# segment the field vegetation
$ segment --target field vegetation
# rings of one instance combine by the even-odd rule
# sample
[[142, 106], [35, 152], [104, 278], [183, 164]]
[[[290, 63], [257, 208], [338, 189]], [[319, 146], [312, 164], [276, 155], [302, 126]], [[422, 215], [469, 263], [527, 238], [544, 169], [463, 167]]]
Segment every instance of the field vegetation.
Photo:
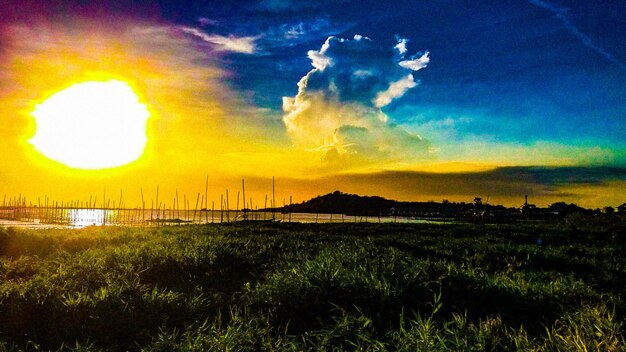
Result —
[[121, 227], [96, 227], [61, 230], [0, 229], [0, 351], [72, 350], [77, 351], [266, 351], [340, 351], [613, 351], [624, 350], [626, 302], [626, 230], [621, 222], [598, 226], [574, 218], [569, 223], [555, 224], [447, 225], [405, 224], [248, 224], [197, 225], [143, 228]]

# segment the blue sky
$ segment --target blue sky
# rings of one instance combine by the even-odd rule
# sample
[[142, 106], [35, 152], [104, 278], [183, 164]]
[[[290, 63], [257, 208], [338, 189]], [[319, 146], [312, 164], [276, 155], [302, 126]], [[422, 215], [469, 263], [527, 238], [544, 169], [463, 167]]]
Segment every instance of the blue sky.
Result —
[[[25, 0], [0, 3], [0, 56], [5, 67], [0, 72], [0, 86], [3, 90], [4, 135], [18, 134], [5, 150], [18, 150], [27, 132], [26, 116], [10, 117], [11, 111], [24, 111], [43, 94], [93, 70], [106, 71], [144, 87], [142, 94], [157, 117], [153, 119], [152, 162], [178, 170], [175, 179], [220, 165], [218, 172], [234, 179], [247, 175], [268, 179], [277, 172], [293, 180], [327, 179], [327, 191], [333, 191], [332, 178], [341, 175], [378, 175], [381, 185], [394, 174], [424, 179], [424, 173], [449, 174], [429, 189], [447, 195], [469, 198], [481, 178], [463, 194], [454, 193], [458, 176], [481, 171], [502, 179], [501, 186], [515, 177], [535, 185], [537, 194], [563, 195], [590, 204], [621, 201], [624, 196], [626, 151], [626, 2], [622, 0], [598, 1], [549, 0], [473, 1], [331, 1], [253, 0], [232, 2], [214, 1], [41, 1]], [[589, 199], [594, 192], [612, 192], [609, 197]], [[10, 152], [11, 165], [19, 165], [19, 153]], [[405, 193], [400, 187], [386, 193], [397, 198]], [[191, 160], [182, 155], [191, 151], [204, 157]], [[566, 173], [577, 176], [567, 189]]]
[[[626, 38], [626, 3], [619, 1], [590, 2], [584, 1], [397, 1], [389, 2], [371, 1], [293, 2], [285, 0], [240, 2], [236, 6], [220, 4], [163, 6], [166, 15], [174, 21], [199, 28], [205, 32], [255, 37], [256, 52], [252, 55], [234, 53], [223, 58], [222, 66], [234, 72], [229, 82], [233, 89], [246, 92], [253, 104], [281, 113], [282, 97], [297, 94], [296, 82], [312, 68], [306, 53], [310, 50], [318, 50], [330, 34], [339, 38], [351, 38], [357, 34], [371, 38], [374, 49], [368, 54], [391, 60], [386, 50], [395, 45], [398, 37], [406, 38], [409, 52], [429, 51], [432, 58], [428, 68], [413, 75], [422, 83], [383, 109], [394, 123], [406, 125], [425, 137], [437, 138], [438, 130], [420, 130], [420, 124], [433, 125], [448, 118], [455, 121], [455, 138], [484, 138], [495, 141], [528, 144], [539, 140], [577, 145], [595, 145], [612, 148], [623, 148], [626, 135]], [[623, 152], [613, 160], [622, 166], [625, 162]]]

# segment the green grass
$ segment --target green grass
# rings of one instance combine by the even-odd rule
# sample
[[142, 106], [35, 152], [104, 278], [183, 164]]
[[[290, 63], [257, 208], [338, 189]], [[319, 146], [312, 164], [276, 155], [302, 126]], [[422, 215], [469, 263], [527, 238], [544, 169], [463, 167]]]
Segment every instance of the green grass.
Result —
[[625, 350], [623, 320], [626, 313], [626, 252], [621, 229], [597, 230], [562, 224], [500, 225], [300, 224], [228, 224], [147, 228], [106, 227], [77, 230], [30, 230], [0, 229], [0, 351], [207, 351], [309, 350], [314, 351], [612, 351]]

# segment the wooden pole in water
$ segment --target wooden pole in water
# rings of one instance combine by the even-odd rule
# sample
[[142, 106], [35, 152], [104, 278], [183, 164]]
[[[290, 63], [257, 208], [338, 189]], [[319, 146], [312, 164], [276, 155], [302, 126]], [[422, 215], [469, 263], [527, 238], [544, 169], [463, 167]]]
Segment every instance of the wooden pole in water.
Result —
[[214, 213], [215, 209], [214, 205], [214, 201], [212, 201], [211, 219], [211, 223], [214, 223], [214, 219], [215, 215]]
[[220, 223], [223, 223], [223, 215], [224, 205], [223, 194], [220, 194]]
[[159, 185], [157, 185], [156, 196], [156, 200], [155, 204], [156, 204], [158, 208], [157, 211], [157, 219], [159, 218], [160, 212], [159, 194]]
[[209, 223], [208, 222], [208, 175], [206, 176], [205, 187], [205, 192], [206, 206], [207, 212], [205, 215], [205, 222]]
[[140, 188], [142, 204], [142, 225], [145, 221], [145, 205], [144, 196], [142, 188]]
[[265, 198], [264, 205], [263, 220], [266, 220], [266, 215], [267, 203], [267, 199], [268, 197], [266, 193]]
[[170, 211], [170, 217], [171, 219], [175, 219], [176, 218], [175, 216], [176, 214], [174, 213], [177, 208], [176, 204], [178, 199], [174, 198], [171, 210]]
[[230, 222], [230, 215], [229, 200], [229, 196], [228, 189], [226, 189], [226, 208], [227, 222]]
[[239, 197], [240, 193], [238, 190], [237, 194], [236, 211], [235, 217], [234, 219], [236, 220], [238, 216], [239, 206]]
[[201, 196], [200, 207], [199, 222], [202, 223], [203, 217], [202, 218], [202, 213], [203, 209], [205, 209], [204, 203], [205, 201], [204, 195]]
[[289, 222], [291, 222], [292, 202], [292, 196], [290, 195], [289, 211]]
[[274, 221], [275, 217], [275, 209], [276, 205], [275, 200], [275, 178], [273, 175], [272, 180], [272, 218]]
[[110, 199], [107, 199], [106, 206], [106, 208], [104, 212], [105, 222], [106, 225], [107, 217], [111, 218], [110, 217], [111, 215], [109, 211], [110, 207]]
[[198, 203], [200, 198], [200, 194], [198, 191], [196, 203], [194, 210], [193, 218], [192, 223], [195, 222], [196, 212], [198, 207]]
[[243, 177], [242, 179], [242, 189], [243, 195], [242, 193], [243, 199], [243, 209], [242, 207], [243, 213], [243, 220], [246, 220], [246, 204], [245, 189], [245, 185]]

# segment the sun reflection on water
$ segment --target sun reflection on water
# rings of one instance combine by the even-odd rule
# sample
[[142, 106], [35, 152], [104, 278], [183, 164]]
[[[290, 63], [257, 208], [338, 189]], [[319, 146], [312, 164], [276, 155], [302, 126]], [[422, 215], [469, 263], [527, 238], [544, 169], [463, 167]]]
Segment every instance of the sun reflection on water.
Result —
[[77, 227], [95, 226], [99, 226], [104, 225], [105, 215], [105, 210], [101, 209], [70, 209], [69, 216], [72, 226]]

